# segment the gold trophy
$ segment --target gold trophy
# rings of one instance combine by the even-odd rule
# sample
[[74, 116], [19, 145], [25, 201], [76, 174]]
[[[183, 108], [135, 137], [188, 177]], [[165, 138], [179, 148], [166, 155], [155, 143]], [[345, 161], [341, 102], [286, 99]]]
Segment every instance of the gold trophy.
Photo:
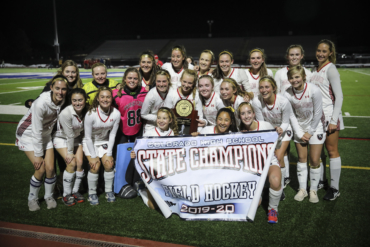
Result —
[[177, 116], [178, 122], [179, 125], [188, 126], [190, 125], [189, 133], [183, 133], [186, 134], [190, 134], [194, 132], [197, 132], [198, 123], [195, 119], [199, 119], [198, 114], [198, 113], [194, 108], [192, 102], [186, 99], [181, 99], [183, 100], [178, 101], [173, 110], [176, 116]]

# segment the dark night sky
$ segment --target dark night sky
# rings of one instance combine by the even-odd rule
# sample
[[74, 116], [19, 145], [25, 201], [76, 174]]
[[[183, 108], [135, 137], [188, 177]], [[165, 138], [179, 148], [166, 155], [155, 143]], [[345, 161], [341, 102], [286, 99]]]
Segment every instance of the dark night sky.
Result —
[[[175, 4], [156, 0], [157, 5], [146, 5], [142, 2], [136, 1], [100, 1], [56, 0], [59, 42], [63, 46], [69, 48], [83, 44], [113, 36], [118, 37], [139, 35], [143, 38], [166, 38], [166, 35], [184, 38], [208, 33], [208, 27], [207, 20], [214, 20], [212, 31], [214, 35], [221, 34], [252, 36], [275, 35], [287, 35], [289, 31], [293, 31], [293, 35], [304, 34], [336, 34], [338, 46], [363, 46], [368, 47], [369, 42], [363, 38], [369, 23], [368, 15], [364, 9], [355, 4], [342, 4], [334, 0], [316, 0], [304, 1], [296, 0], [274, 1], [247, 1], [240, 3], [227, 2], [226, 7], [216, 2], [192, 5], [187, 2], [182, 1]], [[14, 30], [22, 30], [34, 47], [38, 44], [52, 45], [54, 38], [53, 9], [52, 0], [39, 0], [37, 1], [13, 1], [7, 4], [8, 8], [2, 8], [6, 21], [2, 23], [1, 36], [8, 37], [11, 41], [16, 35]]]

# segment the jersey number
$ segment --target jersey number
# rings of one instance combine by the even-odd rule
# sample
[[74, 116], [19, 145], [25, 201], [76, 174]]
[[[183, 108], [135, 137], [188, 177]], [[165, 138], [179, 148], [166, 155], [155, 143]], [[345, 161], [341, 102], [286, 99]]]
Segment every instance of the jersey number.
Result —
[[139, 109], [135, 112], [136, 111], [130, 111], [128, 112], [128, 116], [127, 125], [131, 127], [137, 124], [140, 124], [141, 122], [141, 109]]

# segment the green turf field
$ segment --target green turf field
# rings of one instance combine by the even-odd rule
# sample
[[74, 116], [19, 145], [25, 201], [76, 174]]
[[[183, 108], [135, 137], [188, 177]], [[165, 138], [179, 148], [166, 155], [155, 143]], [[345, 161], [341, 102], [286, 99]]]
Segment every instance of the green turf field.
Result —
[[[370, 236], [368, 228], [370, 215], [366, 210], [370, 205], [370, 192], [367, 188], [367, 183], [370, 176], [370, 160], [368, 156], [370, 148], [370, 69], [340, 69], [344, 99], [342, 111], [344, 118], [344, 124], [347, 128], [340, 132], [340, 137], [349, 139], [340, 139], [339, 146], [342, 162], [340, 190], [341, 196], [332, 202], [321, 200], [326, 191], [320, 189], [318, 193], [320, 200], [319, 204], [312, 204], [306, 199], [302, 202], [296, 202], [293, 198], [298, 187], [296, 172], [297, 153], [292, 144], [290, 159], [290, 175], [292, 181], [285, 190], [286, 200], [279, 204], [279, 223], [275, 225], [268, 225], [266, 215], [266, 203], [258, 208], [254, 223], [241, 222], [183, 221], [175, 214], [166, 220], [160, 212], [148, 209], [139, 198], [125, 200], [117, 198], [117, 202], [112, 204], [107, 203], [103, 194], [99, 196], [100, 206], [92, 207], [86, 202], [68, 208], [59, 200], [57, 209], [47, 211], [45, 202], [41, 200], [41, 211], [29, 212], [27, 204], [30, 177], [33, 173], [33, 167], [25, 155], [14, 146], [16, 125], [9, 122], [18, 122], [23, 116], [0, 114], [0, 151], [2, 170], [0, 174], [0, 221], [62, 228], [97, 233], [199, 246], [249, 246], [253, 245], [266, 246], [369, 246]], [[38, 96], [47, 80], [17, 79], [0, 79], [0, 108], [10, 104], [23, 105], [26, 99]], [[0, 73], [30, 72], [25, 69], [4, 70], [0, 69]], [[21, 89], [18, 87], [42, 87], [34, 90]], [[84, 83], [90, 80], [84, 78]], [[42, 188], [39, 195], [43, 195]]]

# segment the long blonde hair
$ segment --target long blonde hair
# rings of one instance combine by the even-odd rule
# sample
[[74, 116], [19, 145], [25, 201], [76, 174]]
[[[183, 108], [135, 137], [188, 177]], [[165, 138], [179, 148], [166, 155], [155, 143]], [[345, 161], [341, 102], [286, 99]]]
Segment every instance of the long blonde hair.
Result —
[[[249, 53], [248, 61], [250, 64], [251, 55], [252, 53], [257, 52], [261, 53], [262, 57], [264, 61], [261, 65], [259, 69], [259, 76], [262, 77], [268, 75], [266, 63], [266, 55], [264, 49], [258, 48], [253, 48]], [[251, 68], [249, 70], [251, 73]]]
[[172, 130], [173, 131], [175, 136], [179, 135], [178, 134], [178, 128], [177, 119], [175, 115], [172, 110], [166, 107], [162, 107], [158, 110], [157, 114], [157, 116], [159, 112], [163, 112], [167, 114], [170, 119], [171, 120], [172, 120], [169, 126]]
[[275, 95], [277, 90], [277, 86], [276, 82], [273, 77], [272, 77], [268, 75], [267, 75], [263, 77], [262, 77], [259, 82], [259, 84], [264, 81], [266, 81], [270, 83], [273, 88], [273, 92]]
[[[58, 70], [56, 75], [63, 75], [63, 71], [67, 68], [65, 67], [71, 66], [75, 67], [76, 71], [76, 78], [74, 82], [73, 82], [74, 84], [72, 88], [72, 89], [77, 88], [82, 88], [83, 86], [82, 79], [81, 81], [79, 70], [77, 64], [72, 60], [66, 60]], [[53, 80], [50, 80], [47, 84], [51, 82]], [[69, 87], [69, 82], [67, 80], [68, 84], [67, 84]]]
[[98, 89], [97, 93], [92, 103], [89, 108], [89, 113], [90, 115], [92, 111], [96, 112], [96, 110], [99, 105], [98, 99], [101, 92], [104, 91], [109, 91], [111, 93], [112, 99], [112, 103], [113, 101], [113, 97], [112, 90], [108, 87], [104, 86], [100, 86]]
[[334, 64], [336, 63], [336, 51], [335, 44], [331, 41], [327, 39], [324, 39], [320, 41], [317, 45], [316, 49], [317, 49], [319, 45], [323, 43], [329, 46], [329, 51], [333, 53], [331, 54], [333, 55], [329, 56], [329, 61]]
[[[240, 119], [241, 119], [240, 114], [241, 108], [244, 106], [249, 106], [251, 109], [253, 113], [255, 113], [254, 109], [250, 102], [242, 102], [239, 106], [237, 110], [237, 114], [239, 118]], [[241, 131], [246, 130], [245, 125], [242, 120], [241, 122], [240, 120], [240, 124], [239, 129]]]
[[194, 70], [189, 69], [185, 69], [182, 75], [181, 76], [180, 80], [181, 82], [185, 74], [189, 75], [189, 76], [193, 77], [194, 81], [193, 82], [193, 86], [192, 90], [194, 106], [195, 106], [195, 99], [197, 88], [198, 76], [196, 71]]

